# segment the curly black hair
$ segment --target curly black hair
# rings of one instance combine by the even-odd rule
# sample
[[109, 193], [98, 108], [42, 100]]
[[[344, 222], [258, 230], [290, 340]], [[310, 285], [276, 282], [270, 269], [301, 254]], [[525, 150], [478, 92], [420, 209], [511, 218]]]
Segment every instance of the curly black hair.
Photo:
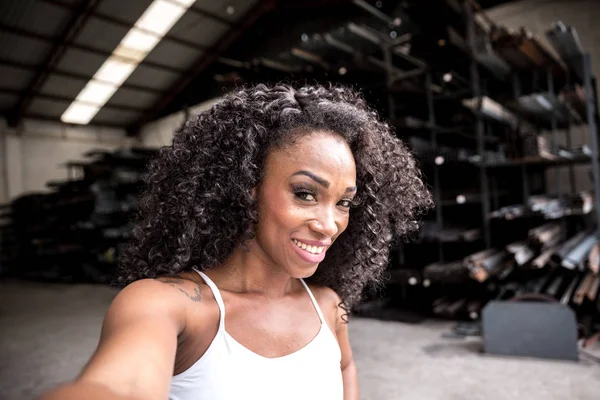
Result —
[[124, 285], [143, 278], [153, 278], [159, 275], [174, 275], [192, 268], [211, 269], [224, 262], [236, 247], [253, 237], [251, 226], [257, 223], [257, 206], [251, 191], [261, 183], [266, 156], [270, 150], [289, 145], [295, 136], [318, 130], [331, 132], [345, 139], [355, 158], [358, 190], [357, 205], [351, 211], [347, 230], [335, 241], [315, 273], [308, 281], [330, 287], [340, 296], [345, 307], [350, 308], [359, 301], [365, 285], [380, 283], [387, 264], [392, 237], [400, 237], [418, 229], [418, 216], [432, 205], [432, 200], [413, 156], [406, 146], [366, 103], [360, 93], [347, 87], [313, 85], [296, 88], [285, 83], [271, 86], [261, 84], [232, 92], [208, 110], [191, 117], [175, 134], [172, 145], [161, 149], [156, 159], [151, 162], [145, 180], [146, 188], [140, 199], [137, 226], [133, 229], [132, 239], [122, 258], [117, 283]]

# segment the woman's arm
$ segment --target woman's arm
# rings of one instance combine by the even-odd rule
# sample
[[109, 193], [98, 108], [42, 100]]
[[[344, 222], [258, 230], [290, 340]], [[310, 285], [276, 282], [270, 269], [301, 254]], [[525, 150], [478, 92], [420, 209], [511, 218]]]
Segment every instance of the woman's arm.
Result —
[[60, 387], [42, 396], [41, 400], [68, 400], [91, 399], [114, 400], [163, 399], [167, 398], [174, 366], [178, 335], [182, 332], [185, 322], [185, 316], [180, 294], [164, 283], [152, 280], [143, 280], [131, 284], [116, 297], [109, 308], [104, 321], [100, 341], [95, 353], [75, 382]]
[[[344, 400], [359, 400], [359, 390], [357, 370], [352, 354], [352, 351], [349, 339], [347, 317], [343, 316], [348, 313], [338, 305], [337, 309], [336, 326], [336, 332], [342, 355], [341, 363], [344, 392]], [[340, 303], [339, 296], [337, 305]]]

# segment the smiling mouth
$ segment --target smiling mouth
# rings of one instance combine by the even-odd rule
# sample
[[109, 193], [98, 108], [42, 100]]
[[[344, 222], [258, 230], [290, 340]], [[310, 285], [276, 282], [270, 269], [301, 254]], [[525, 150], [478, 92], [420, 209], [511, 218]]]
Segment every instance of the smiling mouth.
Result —
[[325, 247], [323, 246], [311, 246], [301, 242], [295, 239], [292, 239], [293, 243], [298, 247], [308, 252], [309, 253], [316, 255], [320, 254], [324, 251]]

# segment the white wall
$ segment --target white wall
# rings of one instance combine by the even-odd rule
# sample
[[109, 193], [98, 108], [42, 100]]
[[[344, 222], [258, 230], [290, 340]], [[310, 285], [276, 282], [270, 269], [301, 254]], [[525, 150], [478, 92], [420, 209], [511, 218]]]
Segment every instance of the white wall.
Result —
[[65, 180], [67, 176], [67, 169], [61, 165], [68, 161], [85, 160], [84, 153], [92, 149], [104, 149], [111, 150], [132, 145], [139, 142], [135, 139], [127, 138], [124, 130], [118, 129], [83, 126], [71, 126], [59, 123], [33, 120], [27, 120], [17, 129], [9, 128], [4, 124], [0, 125], [2, 141], [0, 148], [0, 155], [5, 173], [0, 176], [0, 188], [1, 202], [9, 201], [22, 194], [48, 190], [45, 185], [50, 180]]
[[[525, 27], [541, 39], [545, 41], [545, 32], [552, 27], [553, 23], [560, 21], [575, 28], [578, 34], [584, 50], [590, 54], [594, 74], [600, 77], [600, 0], [523, 0], [499, 6], [486, 11], [492, 20], [499, 24], [515, 29]], [[589, 177], [591, 167], [587, 165], [579, 165], [575, 167], [576, 177], [576, 190], [588, 190], [594, 188]], [[590, 139], [587, 127], [574, 127], [571, 132], [573, 145], [590, 144]], [[562, 194], [568, 187], [568, 166], [555, 169], [559, 172]], [[547, 185], [550, 193], [555, 193], [555, 172], [551, 170], [547, 174]], [[567, 144], [564, 131], [559, 133], [559, 145]], [[551, 134], [546, 133], [549, 139]]]
[[[146, 146], [151, 147], [159, 147], [171, 145], [175, 131], [181, 126], [185, 119], [185, 115], [183, 111], [181, 111], [145, 125], [142, 129], [140, 135], [142, 143]], [[220, 98], [215, 98], [199, 104], [190, 108], [190, 115], [193, 115], [208, 109], [220, 100]]]
[[[183, 122], [185, 114], [181, 111], [144, 126], [139, 139], [128, 138], [123, 129], [102, 128], [87, 126], [75, 126], [52, 122], [35, 120], [27, 120], [17, 129], [8, 127], [4, 119], [0, 119], [0, 204], [6, 203], [21, 195], [34, 192], [47, 191], [46, 183], [51, 180], [67, 180], [67, 169], [61, 165], [68, 161], [85, 160], [84, 153], [92, 149], [103, 149], [112, 150], [133, 145], [142, 145], [152, 147], [159, 147], [171, 144], [174, 132]], [[191, 115], [209, 108], [219, 99], [213, 99], [190, 108]]]

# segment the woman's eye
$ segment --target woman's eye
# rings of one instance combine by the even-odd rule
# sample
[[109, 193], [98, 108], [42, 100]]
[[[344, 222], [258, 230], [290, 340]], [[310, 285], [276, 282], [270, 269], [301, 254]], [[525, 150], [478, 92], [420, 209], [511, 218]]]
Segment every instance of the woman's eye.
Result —
[[342, 207], [346, 208], [350, 208], [352, 204], [352, 201], [350, 200], [343, 200], [339, 203]]
[[313, 194], [309, 192], [298, 192], [297, 191], [296, 196], [303, 200], [310, 201], [314, 201], [316, 200]]

